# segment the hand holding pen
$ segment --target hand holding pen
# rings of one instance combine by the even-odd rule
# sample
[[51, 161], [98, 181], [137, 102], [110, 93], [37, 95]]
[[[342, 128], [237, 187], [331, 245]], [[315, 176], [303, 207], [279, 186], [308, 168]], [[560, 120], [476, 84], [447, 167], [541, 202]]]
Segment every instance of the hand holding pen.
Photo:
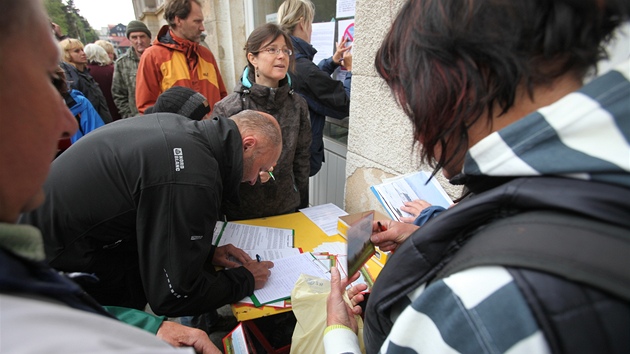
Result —
[[269, 276], [271, 276], [271, 272], [270, 269], [274, 266], [273, 262], [269, 261], [263, 261], [261, 257], [257, 254], [255, 259], [245, 263], [243, 266], [252, 274], [254, 278], [255, 284], [254, 288], [259, 289], [263, 287], [268, 280]]
[[410, 224], [389, 220], [379, 220], [373, 222], [373, 228], [371, 238], [372, 243], [383, 251], [393, 251], [413, 233], [420, 227]]
[[270, 170], [259, 172], [259, 176], [261, 183], [267, 183], [270, 179], [274, 181], [275, 181], [275, 177], [273, 173], [273, 167], [272, 167], [268, 169]]

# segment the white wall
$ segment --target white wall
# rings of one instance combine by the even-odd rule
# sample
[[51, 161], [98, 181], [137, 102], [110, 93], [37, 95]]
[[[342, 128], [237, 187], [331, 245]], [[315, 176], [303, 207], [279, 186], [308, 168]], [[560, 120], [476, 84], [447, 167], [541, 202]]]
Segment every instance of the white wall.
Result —
[[[345, 210], [352, 213], [370, 209], [384, 210], [369, 189], [371, 185], [380, 183], [382, 179], [423, 169], [431, 171], [428, 166], [421, 166], [418, 160], [417, 147], [412, 148], [412, 126], [405, 114], [397, 105], [384, 81], [377, 76], [374, 67], [375, 54], [404, 0], [391, 0], [363, 1], [357, 0], [356, 5], [355, 27], [357, 35], [353, 52], [354, 56], [352, 94], [346, 167], [346, 183]], [[630, 57], [630, 25], [625, 25], [618, 34], [617, 39], [610, 44], [610, 61], [600, 63], [597, 71], [601, 74]], [[451, 196], [455, 198], [461, 194], [461, 188], [452, 186], [440, 174], [438, 180]]]
[[[417, 147], [413, 148], [412, 126], [407, 117], [398, 106], [384, 82], [376, 73], [374, 66], [375, 54], [404, 0], [393, 0], [391, 1], [356, 1], [355, 27], [357, 35], [353, 51], [353, 75], [346, 172], [346, 185], [345, 210], [351, 213], [372, 209], [386, 213], [369, 188], [387, 178], [423, 169], [431, 171], [429, 166], [420, 166]], [[452, 186], [439, 175], [439, 180], [452, 197], [460, 196], [461, 188]]]

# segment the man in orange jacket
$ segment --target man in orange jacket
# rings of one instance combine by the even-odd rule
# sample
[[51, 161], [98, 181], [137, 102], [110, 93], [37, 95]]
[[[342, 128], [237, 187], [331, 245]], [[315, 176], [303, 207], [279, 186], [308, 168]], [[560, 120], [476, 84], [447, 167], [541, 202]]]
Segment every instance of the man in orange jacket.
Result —
[[208, 100], [210, 107], [227, 95], [224, 84], [215, 59], [210, 50], [200, 45], [201, 35], [205, 29], [203, 25], [204, 19], [200, 0], [170, 0], [166, 3], [164, 17], [169, 23], [161, 28], [152, 46], [146, 49], [140, 60], [136, 81], [136, 104], [139, 112], [143, 113], [146, 108], [154, 105], [159, 95], [172, 86], [183, 86], [191, 88], [205, 96]]

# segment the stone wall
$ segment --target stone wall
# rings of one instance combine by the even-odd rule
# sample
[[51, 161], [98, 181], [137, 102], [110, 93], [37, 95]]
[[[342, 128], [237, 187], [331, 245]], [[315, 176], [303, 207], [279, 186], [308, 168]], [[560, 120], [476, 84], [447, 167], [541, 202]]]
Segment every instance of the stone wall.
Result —
[[[357, 35], [353, 49], [353, 75], [346, 174], [345, 210], [350, 213], [373, 209], [385, 212], [369, 188], [372, 185], [380, 183], [383, 179], [424, 169], [431, 172], [430, 166], [422, 166], [419, 161], [418, 146], [413, 146], [412, 124], [397, 104], [386, 84], [377, 74], [374, 67], [375, 54], [403, 2], [402, 0], [378, 1], [356, 0], [355, 28]], [[459, 196], [462, 189], [451, 186], [440, 174], [438, 179], [452, 198]]]

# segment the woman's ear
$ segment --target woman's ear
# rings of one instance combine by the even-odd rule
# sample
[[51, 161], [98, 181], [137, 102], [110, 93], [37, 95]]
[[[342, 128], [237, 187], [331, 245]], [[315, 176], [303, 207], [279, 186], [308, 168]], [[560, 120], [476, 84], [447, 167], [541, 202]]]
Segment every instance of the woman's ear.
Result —
[[250, 52], [248, 53], [247, 54], [247, 58], [250, 64], [252, 64], [255, 68], [257, 64], [257, 56]]
[[306, 21], [304, 17], [300, 17], [298, 24], [299, 27], [301, 31], [305, 31], [306, 27]]

